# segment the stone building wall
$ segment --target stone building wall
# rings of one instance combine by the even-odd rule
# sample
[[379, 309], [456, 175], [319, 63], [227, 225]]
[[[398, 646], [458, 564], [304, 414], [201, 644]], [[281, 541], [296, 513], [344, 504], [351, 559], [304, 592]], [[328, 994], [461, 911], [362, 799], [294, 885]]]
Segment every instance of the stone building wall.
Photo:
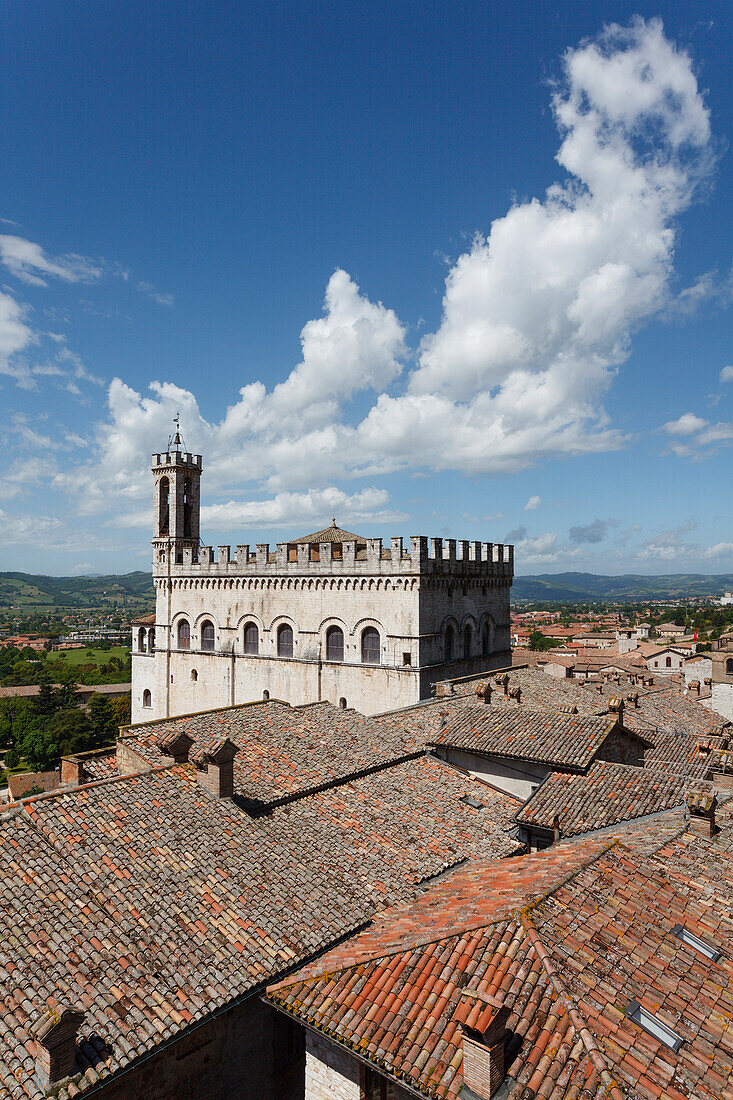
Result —
[[255, 996], [213, 1018], [178, 1041], [156, 1050], [151, 1057], [103, 1085], [99, 1094], [105, 1100], [130, 1100], [133, 1096], [153, 1100], [208, 1100], [267, 1100], [286, 1095], [288, 1100], [298, 1100], [304, 1093], [289, 1081], [285, 1095], [278, 1083], [280, 1075], [273, 1056], [273, 1010]]
[[324, 1038], [308, 1030], [306, 1041], [305, 1100], [361, 1100], [360, 1077], [360, 1064], [356, 1059]]

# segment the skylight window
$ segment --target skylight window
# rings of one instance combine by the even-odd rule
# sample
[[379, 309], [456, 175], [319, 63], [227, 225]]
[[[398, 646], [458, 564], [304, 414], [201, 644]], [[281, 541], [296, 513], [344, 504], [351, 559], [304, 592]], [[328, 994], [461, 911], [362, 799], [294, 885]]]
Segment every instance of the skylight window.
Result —
[[476, 809], [483, 809], [485, 804], [480, 801], [472, 796], [468, 795], [461, 796], [461, 800], [468, 805]]
[[633, 1001], [627, 1006], [626, 1016], [674, 1052], [678, 1050], [683, 1041], [682, 1037], [668, 1027], [654, 1014], [645, 1009], [637, 1001]]
[[682, 925], [678, 924], [672, 929], [672, 934], [679, 938], [682, 942], [696, 950], [707, 958], [714, 962], [718, 960], [721, 953], [715, 948], [692, 933]]

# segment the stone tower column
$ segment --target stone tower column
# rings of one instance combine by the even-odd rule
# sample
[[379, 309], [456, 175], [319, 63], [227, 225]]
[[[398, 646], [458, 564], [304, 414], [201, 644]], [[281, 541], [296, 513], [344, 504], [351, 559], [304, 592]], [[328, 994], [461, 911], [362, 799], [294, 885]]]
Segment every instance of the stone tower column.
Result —
[[170, 565], [189, 563], [197, 560], [199, 540], [200, 500], [200, 480], [202, 469], [202, 458], [184, 450], [180, 434], [177, 430], [167, 451], [152, 455], [152, 469], [154, 485], [153, 575], [166, 574]]

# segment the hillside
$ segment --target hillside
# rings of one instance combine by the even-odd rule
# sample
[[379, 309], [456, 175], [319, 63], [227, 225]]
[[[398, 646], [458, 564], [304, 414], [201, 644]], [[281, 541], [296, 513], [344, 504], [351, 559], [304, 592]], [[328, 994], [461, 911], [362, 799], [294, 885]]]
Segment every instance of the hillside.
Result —
[[41, 575], [32, 575], [20, 572], [0, 572], [0, 611], [12, 609], [19, 613], [58, 608], [78, 609], [108, 607], [138, 607], [141, 602], [152, 603], [154, 596], [151, 573], [137, 571], [130, 574], [88, 577], [56, 577]]
[[[733, 575], [676, 574], [647, 576], [634, 574], [610, 576], [576, 572], [555, 574], [527, 575], [516, 577], [512, 589], [512, 601], [634, 601], [697, 596], [704, 598], [720, 596], [725, 589], [733, 589]], [[55, 577], [14, 572], [0, 572], [0, 611], [12, 608], [19, 613], [58, 608], [78, 609], [107, 607], [134, 610], [152, 606], [154, 598], [151, 573], [136, 571], [128, 574], [86, 577]]]
[[512, 593], [512, 600], [545, 601], [638, 601], [696, 596], [704, 598], [721, 596], [725, 589], [733, 589], [733, 575], [680, 574], [651, 576], [632, 574], [610, 576], [576, 572], [555, 574], [528, 575], [515, 578]]

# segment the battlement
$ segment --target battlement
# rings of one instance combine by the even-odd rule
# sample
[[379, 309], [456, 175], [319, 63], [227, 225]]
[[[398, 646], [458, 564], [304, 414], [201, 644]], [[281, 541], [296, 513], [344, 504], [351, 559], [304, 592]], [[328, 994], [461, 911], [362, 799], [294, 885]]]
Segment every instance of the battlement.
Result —
[[152, 467], [153, 471], [161, 467], [174, 466], [185, 466], [194, 467], [200, 472], [202, 468], [202, 455], [196, 454], [174, 450], [171, 451], [152, 454]]
[[201, 546], [198, 551], [183, 547], [182, 560], [168, 562], [161, 556], [155, 564], [155, 571], [187, 576], [288, 575], [335, 573], [354, 574], [453, 573], [512, 578], [514, 566], [514, 546], [507, 544], [411, 536], [409, 549], [405, 548], [401, 537], [393, 537], [387, 547], [380, 538], [338, 543], [278, 543], [273, 552], [269, 544], [237, 545], [233, 555], [231, 546]]

